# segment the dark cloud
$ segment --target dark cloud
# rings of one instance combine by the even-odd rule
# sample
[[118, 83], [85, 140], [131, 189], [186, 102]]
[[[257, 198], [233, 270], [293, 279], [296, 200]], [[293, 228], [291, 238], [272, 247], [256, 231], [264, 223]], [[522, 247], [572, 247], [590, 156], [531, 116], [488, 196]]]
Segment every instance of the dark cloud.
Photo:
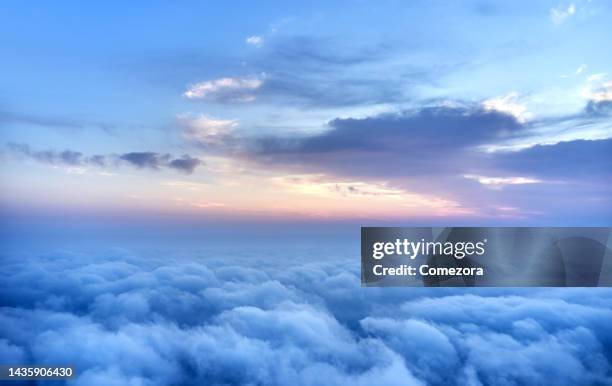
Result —
[[386, 114], [360, 119], [335, 119], [329, 123], [330, 130], [316, 136], [301, 138], [295, 145], [270, 142], [261, 149], [265, 153], [284, 152], [317, 154], [338, 151], [385, 151], [404, 152], [424, 147], [428, 151], [439, 149], [447, 151], [450, 146], [461, 147], [480, 144], [493, 140], [502, 139], [523, 128], [512, 116], [494, 111], [487, 111], [477, 107], [427, 107], [414, 112], [407, 112], [396, 114]]
[[612, 138], [603, 140], [579, 140], [559, 143], [554, 145], [538, 145], [518, 152], [502, 153], [494, 157], [493, 161], [499, 169], [517, 173], [529, 173], [547, 177], [551, 179], [558, 178], [577, 178], [582, 180], [605, 181], [609, 182], [612, 177]]
[[254, 158], [284, 164], [315, 165], [335, 174], [374, 176], [454, 175], [480, 162], [485, 157], [474, 150], [477, 145], [507, 138], [525, 128], [512, 116], [493, 111], [486, 111], [478, 107], [429, 107], [417, 111], [382, 115], [360, 119], [336, 119], [329, 123], [330, 129], [320, 134], [296, 138], [267, 137], [258, 139], [253, 146]]
[[188, 155], [184, 155], [180, 158], [174, 159], [168, 163], [168, 167], [190, 174], [194, 171], [196, 167], [203, 162], [197, 158], [191, 157]]
[[139, 168], [148, 168], [158, 170], [162, 164], [167, 163], [171, 155], [167, 154], [160, 154], [153, 152], [131, 152], [120, 155], [119, 158]]
[[612, 101], [607, 100], [605, 101], [598, 101], [600, 102], [593, 101], [589, 101], [585, 109], [585, 114], [588, 116], [594, 116], [599, 117], [612, 115]]
[[200, 159], [186, 155], [179, 158], [174, 158], [169, 154], [165, 153], [147, 152], [131, 152], [118, 155], [114, 154], [106, 155], [96, 155], [86, 156], [80, 152], [69, 150], [60, 151], [48, 150], [39, 151], [31, 149], [29, 145], [21, 143], [7, 143], [6, 148], [10, 153], [30, 158], [38, 162], [56, 165], [74, 166], [117, 167], [122, 163], [126, 163], [135, 167], [156, 170], [163, 168], [168, 168], [189, 174], [193, 173], [196, 167], [203, 163]]
[[293, 246], [291, 259], [280, 255], [277, 246], [256, 248], [250, 256], [218, 250], [214, 255], [188, 258], [147, 253], [145, 257], [119, 250], [94, 255], [63, 253], [3, 256], [0, 286], [0, 357], [4, 363], [72, 363], [80, 373], [75, 385], [143, 384], [150, 385], [224, 385], [231, 384], [362, 385], [547, 384], [553, 378], [558, 385], [605, 384], [612, 382], [612, 332], [608, 326], [612, 313], [612, 292], [607, 289], [426, 289], [360, 288], [359, 268], [354, 259], [320, 257], [313, 260], [311, 251]]
[[[312, 135], [288, 137], [269, 136], [252, 139], [246, 146], [248, 157], [258, 162], [288, 166], [298, 169], [352, 177], [375, 178], [423, 178], [424, 182], [429, 177], [430, 182], [438, 178], [459, 178], [466, 174], [499, 177], [520, 175], [544, 179], [582, 180], [592, 178], [610, 177], [612, 158], [612, 140], [577, 140], [548, 145], [538, 145], [515, 151], [503, 151], [488, 153], [482, 150], [481, 146], [529, 137], [532, 127], [528, 124], [517, 121], [515, 117], [504, 113], [484, 109], [479, 106], [464, 105], [460, 107], [428, 107], [413, 111], [386, 114], [358, 119], [336, 119], [329, 122], [329, 130]], [[599, 118], [586, 114], [566, 118], [578, 127], [582, 119], [586, 124], [601, 123]], [[601, 112], [607, 106], [590, 102], [586, 109]]]

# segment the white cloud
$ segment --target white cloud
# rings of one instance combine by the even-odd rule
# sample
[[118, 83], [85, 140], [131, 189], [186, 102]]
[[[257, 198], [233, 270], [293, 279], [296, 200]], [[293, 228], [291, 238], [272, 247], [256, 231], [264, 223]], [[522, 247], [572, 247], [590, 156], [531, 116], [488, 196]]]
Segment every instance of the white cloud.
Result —
[[595, 82], [600, 81], [607, 77], [607, 73], [597, 73], [591, 75], [587, 78], [587, 82]]
[[470, 174], [462, 176], [465, 178], [476, 181], [481, 184], [486, 186], [492, 188], [500, 189], [508, 185], [521, 185], [530, 184], [541, 183], [544, 181], [536, 179], [525, 177], [516, 176], [508, 177], [492, 177], [477, 175], [468, 175]]
[[252, 45], [256, 47], [260, 47], [262, 46], [264, 42], [264, 38], [263, 37], [254, 35], [255, 36], [251, 36], [246, 39], [246, 43]]
[[182, 136], [187, 140], [195, 142], [201, 145], [221, 145], [226, 143], [229, 138], [231, 138], [233, 129], [239, 124], [234, 120], [228, 120], [213, 118], [203, 114], [195, 115], [187, 115], [179, 115], [177, 119], [183, 130]]
[[201, 82], [190, 85], [183, 95], [189, 99], [208, 99], [220, 101], [243, 101], [241, 102], [251, 101], [255, 99], [253, 92], [260, 88], [264, 81], [257, 77], [237, 77], [233, 78], [227, 77], [223, 78]]
[[578, 75], [582, 73], [587, 67], [587, 65], [585, 64], [580, 65], [577, 69], [576, 68], [575, 74]]
[[525, 122], [532, 117], [531, 115], [527, 110], [526, 106], [519, 101], [519, 93], [513, 92], [504, 96], [488, 99], [482, 102], [482, 105], [486, 111], [497, 111], [512, 115], [520, 122]]
[[583, 89], [582, 96], [587, 99], [595, 102], [612, 101], [612, 81], [608, 81], [596, 85], [592, 85], [587, 87]]
[[576, 13], [576, 7], [573, 3], [566, 6], [568, 7], [563, 6], [559, 6], [555, 8], [551, 9], [550, 14], [551, 19], [554, 24], [558, 25], [562, 24], [565, 20]]

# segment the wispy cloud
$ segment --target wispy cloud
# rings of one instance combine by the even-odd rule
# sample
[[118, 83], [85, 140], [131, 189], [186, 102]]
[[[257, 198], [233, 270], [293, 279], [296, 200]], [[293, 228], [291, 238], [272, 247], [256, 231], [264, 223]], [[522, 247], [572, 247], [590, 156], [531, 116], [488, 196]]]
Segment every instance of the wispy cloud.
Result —
[[484, 109], [488, 111], [497, 111], [509, 114], [515, 117], [518, 121], [523, 123], [533, 116], [528, 112], [526, 106], [521, 102], [519, 94], [517, 92], [513, 92], [503, 96], [488, 99], [482, 102]]
[[182, 114], [177, 117], [177, 120], [182, 129], [182, 136], [187, 140], [202, 146], [210, 147], [213, 146], [226, 146], [233, 136], [233, 129], [238, 126], [238, 121], [232, 120], [220, 119], [211, 117], [204, 114]]
[[512, 177], [494, 177], [486, 176], [465, 174], [464, 177], [471, 180], [474, 180], [483, 185], [496, 189], [500, 189], [508, 185], [521, 185], [530, 184], [541, 183], [544, 181], [537, 179], [533, 178], [516, 176]]
[[180, 157], [174, 157], [168, 153], [159, 153], [149, 151], [102, 155], [98, 154], [94, 155], [86, 155], [80, 152], [72, 150], [55, 151], [55, 150], [32, 150], [29, 145], [21, 143], [7, 143], [6, 148], [9, 153], [19, 156], [24, 157], [43, 163], [60, 166], [66, 166], [74, 168], [79, 167], [96, 167], [100, 168], [111, 167], [117, 167], [124, 163], [141, 169], [159, 170], [163, 168], [169, 168], [187, 174], [193, 173], [197, 167], [204, 162], [199, 159], [186, 154]]
[[201, 82], [190, 85], [183, 95], [189, 99], [207, 99], [215, 101], [231, 101], [246, 102], [255, 100], [255, 93], [263, 84], [263, 76], [252, 76], [250, 77], [229, 77], [206, 81]]
[[550, 16], [551, 20], [555, 25], [559, 25], [566, 21], [570, 17], [576, 13], [576, 5], [572, 3], [566, 6], [561, 5], [550, 10]]

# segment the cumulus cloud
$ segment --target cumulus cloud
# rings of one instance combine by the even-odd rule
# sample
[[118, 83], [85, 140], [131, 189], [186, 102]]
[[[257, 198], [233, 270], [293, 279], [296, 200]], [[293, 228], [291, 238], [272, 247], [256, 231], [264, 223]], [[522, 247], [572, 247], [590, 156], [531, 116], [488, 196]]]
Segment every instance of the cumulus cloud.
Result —
[[279, 255], [276, 247], [258, 247], [256, 255], [247, 257], [225, 251], [201, 258], [137, 253], [118, 250], [95, 254], [59, 253], [40, 255], [26, 253], [3, 257], [2, 273], [10, 272], [0, 283], [0, 355], [4, 363], [72, 363], [79, 369], [75, 385], [137, 384], [142, 385], [253, 384], [340, 385], [353, 384], [418, 385], [489, 384], [546, 384], [553, 378], [557, 384], [606, 384], [612, 381], [610, 321], [612, 292], [606, 289], [482, 289], [478, 290], [426, 289], [360, 288], [358, 267], [354, 259], [313, 257], [311, 253], [292, 245], [292, 259]]
[[183, 95], [189, 99], [207, 99], [215, 101], [231, 101], [246, 102], [255, 100], [257, 90], [263, 85], [262, 77], [256, 77], [228, 77], [196, 83], [189, 86]]
[[262, 46], [264, 42], [264, 38], [260, 36], [254, 35], [252, 36], [250, 36], [245, 40], [247, 44], [252, 45], [256, 47], [260, 47]]
[[143, 152], [131, 152], [120, 154], [98, 155], [100, 154], [87, 156], [80, 152], [69, 150], [58, 151], [52, 150], [32, 150], [29, 145], [21, 143], [7, 143], [6, 148], [9, 153], [19, 156], [29, 158], [35, 161], [52, 165], [76, 167], [69, 170], [85, 170], [81, 167], [116, 167], [122, 164], [126, 164], [143, 169], [159, 170], [163, 168], [168, 168], [189, 174], [193, 173], [196, 167], [203, 163], [200, 159], [190, 156], [186, 154], [181, 157], [175, 158], [171, 155], [167, 153], [160, 153], [147, 151]]

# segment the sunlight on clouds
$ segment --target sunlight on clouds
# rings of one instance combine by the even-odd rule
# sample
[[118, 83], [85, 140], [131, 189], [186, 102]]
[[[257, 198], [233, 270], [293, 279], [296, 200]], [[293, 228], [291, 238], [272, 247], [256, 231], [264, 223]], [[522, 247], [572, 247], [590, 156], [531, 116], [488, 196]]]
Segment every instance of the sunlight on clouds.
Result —
[[253, 92], [260, 88], [264, 81], [258, 77], [235, 77], [233, 78], [227, 77], [214, 80], [205, 81], [190, 85], [183, 95], [189, 99], [203, 99], [207, 98], [215, 100], [240, 101], [244, 102], [251, 101], [255, 99]]
[[612, 101], [612, 81], [608, 81], [597, 84], [591, 84], [595, 82], [593, 81], [582, 90], [582, 96], [586, 99], [598, 102], [608, 101]]
[[531, 118], [532, 114], [528, 112], [526, 106], [520, 102], [520, 98], [516, 91], [506, 95], [485, 100], [481, 103], [486, 111], [496, 111], [508, 114], [514, 116], [519, 122], [523, 123]]
[[508, 185], [519, 185], [530, 184], [543, 183], [544, 181], [532, 178], [516, 176], [510, 177], [492, 177], [477, 175], [473, 175], [467, 174], [462, 177], [467, 179], [474, 180], [481, 184], [494, 189], [500, 189]]
[[238, 121], [213, 118], [204, 114], [193, 115], [187, 114], [182, 114], [177, 117], [178, 123], [184, 128], [182, 134], [183, 138], [197, 143], [203, 145], [219, 145], [224, 144], [231, 135], [234, 128], [238, 125]]
[[509, 152], [515, 152], [525, 150], [539, 145], [544, 146], [556, 145], [563, 142], [569, 142], [579, 140], [588, 140], [592, 141], [601, 140], [612, 138], [612, 121], [597, 121], [581, 119], [576, 118], [563, 121], [543, 122], [534, 124], [523, 136], [502, 141], [478, 146], [478, 149], [486, 153]]
[[302, 175], [290, 175], [271, 178], [273, 183], [285, 191], [294, 194], [308, 196], [314, 196], [325, 199], [325, 206], [329, 206], [335, 210], [340, 202], [354, 208], [355, 212], [361, 212], [378, 211], [385, 212], [390, 209], [406, 213], [400, 208], [406, 208], [411, 214], [452, 215], [472, 213], [471, 211], [463, 208], [456, 202], [438, 197], [413, 193], [406, 190], [390, 187], [385, 183], [376, 183], [360, 181], [334, 181], [322, 174], [306, 174]]
[[209, 186], [206, 184], [189, 181], [165, 181], [167, 182], [162, 182], [160, 185], [162, 186], [179, 188], [189, 190], [199, 190]]
[[389, 188], [383, 184], [379, 185], [363, 182], [332, 182], [326, 181], [324, 174], [308, 174], [304, 175], [294, 175], [278, 177], [273, 177], [272, 181], [287, 190], [293, 192], [303, 194], [317, 195], [325, 197], [334, 196], [375, 196], [386, 199], [396, 199], [401, 198], [404, 193], [402, 190]]

